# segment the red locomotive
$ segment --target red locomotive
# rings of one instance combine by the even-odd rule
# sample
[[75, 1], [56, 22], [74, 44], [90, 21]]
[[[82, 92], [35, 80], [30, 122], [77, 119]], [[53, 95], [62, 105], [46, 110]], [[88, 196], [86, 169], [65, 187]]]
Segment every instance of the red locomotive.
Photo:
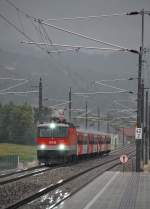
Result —
[[53, 162], [64, 162], [75, 159], [82, 156], [100, 154], [105, 153], [109, 153], [111, 150], [111, 135], [109, 134], [104, 133], [96, 131], [92, 131], [84, 130], [76, 128], [73, 124], [64, 122], [56, 121], [52, 121], [49, 123], [45, 123], [38, 125], [37, 138], [36, 140], [37, 144], [37, 156], [39, 163], [44, 163], [45, 165], [49, 164]]

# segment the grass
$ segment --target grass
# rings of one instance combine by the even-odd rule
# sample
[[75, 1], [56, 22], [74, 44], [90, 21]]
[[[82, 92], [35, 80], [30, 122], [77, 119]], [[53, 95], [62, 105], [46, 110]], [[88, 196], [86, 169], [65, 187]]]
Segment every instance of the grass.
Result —
[[30, 145], [24, 145], [14, 144], [0, 143], [0, 156], [13, 155], [19, 155], [19, 156], [20, 161], [31, 161], [36, 160], [36, 146]]

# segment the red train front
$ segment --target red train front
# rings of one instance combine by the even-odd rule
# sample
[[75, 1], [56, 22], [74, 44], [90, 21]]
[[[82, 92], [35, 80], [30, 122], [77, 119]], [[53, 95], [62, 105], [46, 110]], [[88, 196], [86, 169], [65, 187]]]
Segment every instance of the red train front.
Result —
[[68, 123], [64, 123], [52, 121], [51, 123], [46, 123], [38, 125], [37, 138], [37, 156], [39, 163], [49, 164], [53, 162], [64, 162], [69, 161], [78, 157], [85, 155], [90, 155], [97, 154], [106, 153], [110, 152], [111, 148], [111, 138], [110, 134], [101, 133], [96, 131], [79, 130], [74, 127], [73, 124]]
[[76, 156], [76, 130], [74, 126], [66, 123], [60, 123], [52, 122], [50, 123], [41, 124], [38, 126], [37, 141], [37, 157], [40, 163], [44, 163], [47, 164], [51, 162], [60, 161], [65, 161], [72, 157]]

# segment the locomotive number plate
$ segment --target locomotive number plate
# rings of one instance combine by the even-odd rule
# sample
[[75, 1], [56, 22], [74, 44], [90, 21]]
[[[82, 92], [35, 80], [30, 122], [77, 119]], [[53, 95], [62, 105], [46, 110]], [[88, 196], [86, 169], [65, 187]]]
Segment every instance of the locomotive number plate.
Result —
[[56, 141], [49, 141], [49, 144], [53, 145], [56, 144]]

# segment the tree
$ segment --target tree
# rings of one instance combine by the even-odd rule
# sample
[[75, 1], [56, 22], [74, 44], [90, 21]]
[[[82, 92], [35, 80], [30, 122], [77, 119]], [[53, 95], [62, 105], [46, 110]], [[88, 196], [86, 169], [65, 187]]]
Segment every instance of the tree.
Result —
[[0, 107], [0, 117], [1, 115], [0, 124], [0, 142], [10, 143], [29, 144], [34, 144], [35, 130], [34, 120], [33, 116], [32, 107], [26, 103], [22, 105], [14, 105], [11, 101], [10, 103], [2, 106], [1, 104]]

